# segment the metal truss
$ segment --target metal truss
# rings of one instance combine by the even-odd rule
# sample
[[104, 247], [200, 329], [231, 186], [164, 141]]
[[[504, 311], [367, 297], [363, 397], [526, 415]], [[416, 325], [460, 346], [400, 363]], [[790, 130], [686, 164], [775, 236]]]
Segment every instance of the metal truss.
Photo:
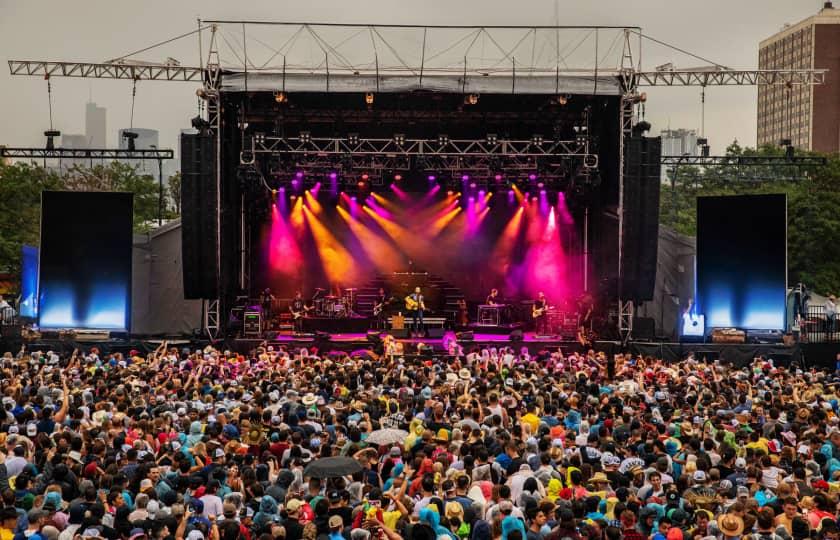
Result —
[[715, 71], [702, 70], [644, 71], [631, 73], [636, 86], [744, 86], [767, 85], [821, 85], [825, 83], [826, 69], [791, 69], [769, 70], [734, 70], [724, 69]]
[[583, 139], [567, 141], [536, 140], [502, 140], [492, 143], [485, 140], [413, 139], [407, 139], [399, 143], [394, 139], [312, 138], [308, 137], [284, 138], [258, 135], [254, 137], [253, 153], [338, 155], [347, 156], [400, 155], [407, 156], [451, 156], [474, 157], [492, 156], [501, 157], [533, 157], [564, 156], [585, 158], [594, 154], [587, 154], [587, 141]]
[[0, 146], [0, 157], [7, 158], [67, 159], [116, 160], [168, 160], [174, 158], [174, 151], [170, 149], [140, 149], [136, 150], [118, 149], [84, 149], [62, 148], [49, 149], [41, 148], [25, 148]]
[[204, 299], [203, 304], [204, 317], [203, 320], [203, 330], [208, 337], [212, 340], [215, 340], [219, 336], [221, 316], [220, 311], [220, 301], [217, 299]]
[[708, 156], [676, 155], [674, 156], [661, 156], [661, 165], [668, 166], [678, 166], [682, 165], [697, 166], [760, 166], [783, 167], [813, 167], [824, 166], [828, 163], [826, 157], [802, 156], [787, 157], [783, 156]]
[[179, 81], [184, 82], [203, 82], [202, 68], [177, 66], [164, 64], [141, 64], [70, 62], [19, 60], [8, 60], [10, 75], [34, 76], [48, 78], [59, 76], [66, 77], [106, 79]]

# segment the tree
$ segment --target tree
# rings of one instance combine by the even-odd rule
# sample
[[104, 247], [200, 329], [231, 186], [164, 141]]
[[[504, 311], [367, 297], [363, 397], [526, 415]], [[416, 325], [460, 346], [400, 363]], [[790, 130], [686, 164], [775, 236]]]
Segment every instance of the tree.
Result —
[[[667, 172], [669, 184], [663, 185], [660, 201], [661, 223], [689, 236], [696, 235], [696, 200], [697, 196], [785, 193], [788, 197], [788, 266], [790, 283], [802, 282], [821, 293], [840, 292], [840, 215], [837, 210], [840, 206], [840, 194], [836, 187], [840, 178], [840, 157], [828, 156], [828, 164], [824, 167], [817, 167], [802, 174], [789, 167], [724, 165], [707, 167], [684, 166]], [[727, 148], [726, 155], [734, 157], [743, 156], [782, 156], [782, 149], [774, 147], [764, 147], [757, 149], [743, 148], [735, 142]]]
[[41, 167], [24, 163], [6, 164], [0, 162], [0, 199], [4, 208], [0, 212], [0, 268], [16, 275], [20, 270], [22, 244], [38, 245], [40, 233], [40, 204], [42, 191], [60, 189], [61, 183], [58, 175]]
[[[146, 232], [157, 225], [158, 211], [159, 189], [158, 180], [148, 174], [138, 174], [136, 167], [125, 163], [115, 161], [109, 164], [90, 167], [74, 166], [68, 170], [63, 179], [64, 189], [75, 191], [107, 191], [130, 192], [134, 194], [134, 228], [136, 232]], [[172, 219], [173, 213], [164, 205], [163, 219]]]
[[168, 186], [169, 194], [174, 206], [174, 213], [179, 216], [181, 212], [181, 172], [179, 171], [168, 178]]

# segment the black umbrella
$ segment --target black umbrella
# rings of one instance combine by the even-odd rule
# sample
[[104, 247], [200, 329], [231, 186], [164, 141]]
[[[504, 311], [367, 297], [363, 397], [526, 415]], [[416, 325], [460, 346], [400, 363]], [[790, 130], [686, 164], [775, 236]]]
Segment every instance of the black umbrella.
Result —
[[335, 478], [355, 474], [363, 469], [362, 465], [355, 459], [348, 457], [337, 456], [339, 457], [329, 457], [316, 460], [307, 465], [303, 474], [306, 477], [326, 479], [324, 478]]

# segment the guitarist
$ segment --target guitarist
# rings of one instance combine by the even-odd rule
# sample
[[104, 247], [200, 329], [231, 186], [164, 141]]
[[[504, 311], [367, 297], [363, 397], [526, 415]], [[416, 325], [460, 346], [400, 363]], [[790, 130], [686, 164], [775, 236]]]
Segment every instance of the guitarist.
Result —
[[548, 331], [547, 324], [547, 316], [546, 312], [548, 308], [548, 304], [546, 299], [544, 293], [540, 291], [537, 298], [534, 302], [532, 311], [532, 315], [534, 319], [536, 333], [539, 335], [547, 335]]
[[424, 332], [424, 326], [423, 317], [425, 308], [423, 295], [422, 295], [420, 287], [416, 287], [413, 293], [405, 298], [406, 308], [412, 316], [412, 333], [420, 333]]
[[379, 288], [377, 295], [374, 301], [373, 314], [376, 319], [377, 329], [386, 329], [386, 317], [385, 308], [388, 303], [388, 299], [383, 288]]
[[289, 310], [292, 315], [294, 326], [294, 330], [299, 333], [303, 331], [303, 321], [305, 314], [309, 309], [306, 305], [301, 292], [297, 291], [289, 306]]

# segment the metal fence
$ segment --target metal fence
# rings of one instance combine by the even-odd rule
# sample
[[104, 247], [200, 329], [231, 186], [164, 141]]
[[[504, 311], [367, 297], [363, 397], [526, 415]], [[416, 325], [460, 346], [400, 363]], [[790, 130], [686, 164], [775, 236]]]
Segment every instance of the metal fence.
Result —
[[800, 321], [800, 341], [816, 343], [825, 342], [840, 342], [840, 325], [836, 316], [831, 319], [827, 317], [824, 306], [808, 306], [806, 314]]

